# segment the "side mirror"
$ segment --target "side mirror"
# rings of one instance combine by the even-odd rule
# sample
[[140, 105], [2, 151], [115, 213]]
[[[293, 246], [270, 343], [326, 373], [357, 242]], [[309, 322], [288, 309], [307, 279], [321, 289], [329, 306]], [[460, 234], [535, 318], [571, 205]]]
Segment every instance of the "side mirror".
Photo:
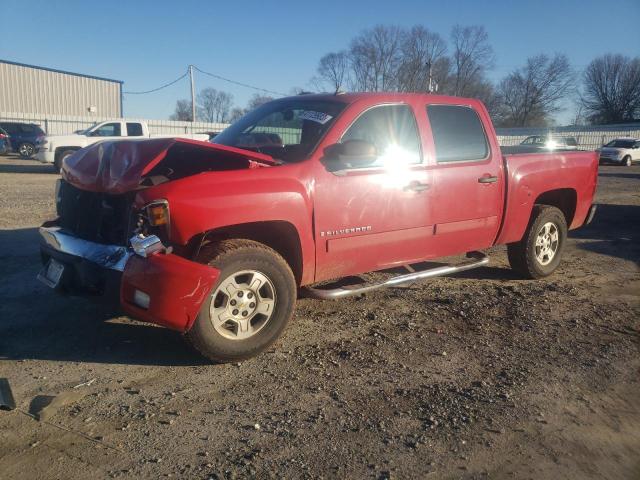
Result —
[[368, 166], [375, 162], [377, 158], [377, 153], [375, 145], [367, 141], [361, 140], [349, 140], [343, 143], [336, 143], [325, 148], [324, 153], [327, 168], [331, 171], [336, 171], [354, 168], [360, 168]]

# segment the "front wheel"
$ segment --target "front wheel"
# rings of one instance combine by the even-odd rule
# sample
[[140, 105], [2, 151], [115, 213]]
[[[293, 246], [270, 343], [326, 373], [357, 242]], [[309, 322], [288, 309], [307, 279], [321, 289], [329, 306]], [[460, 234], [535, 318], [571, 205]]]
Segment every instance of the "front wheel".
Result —
[[18, 147], [18, 152], [21, 158], [26, 159], [30, 159], [33, 155], [35, 152], [35, 148], [32, 144], [24, 142], [25, 143], [21, 143]]
[[560, 262], [566, 241], [567, 235], [567, 226], [565, 216], [558, 208], [544, 205], [535, 205], [532, 216], [522, 241], [508, 245], [508, 257], [511, 267], [526, 278], [538, 279], [552, 274], [557, 268]]
[[220, 270], [219, 280], [212, 289], [191, 329], [186, 333], [186, 337], [193, 347], [210, 360], [221, 363], [242, 360], [255, 356], [269, 347], [280, 336], [293, 314], [297, 293], [296, 281], [289, 266], [279, 254], [265, 245], [251, 240], [238, 239], [221, 241], [204, 246], [197, 260]]

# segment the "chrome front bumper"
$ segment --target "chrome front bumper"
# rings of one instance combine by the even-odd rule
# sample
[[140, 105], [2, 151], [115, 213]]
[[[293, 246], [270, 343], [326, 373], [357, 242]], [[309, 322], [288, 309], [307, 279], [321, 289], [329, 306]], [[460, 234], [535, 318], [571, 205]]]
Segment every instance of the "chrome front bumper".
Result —
[[42, 243], [48, 247], [58, 252], [75, 257], [84, 259], [106, 269], [122, 272], [129, 258], [133, 253], [132, 249], [122, 246], [100, 244], [82, 239], [64, 232], [60, 227], [40, 227], [39, 231]]
[[139, 235], [133, 236], [129, 242], [130, 247], [115, 245], [101, 244], [85, 240], [65, 232], [59, 227], [40, 227], [39, 231], [42, 243], [47, 247], [63, 254], [86, 260], [106, 269], [123, 272], [126, 264], [131, 255], [135, 254], [145, 258], [156, 253], [166, 251], [165, 247], [159, 237], [152, 235], [147, 236]]

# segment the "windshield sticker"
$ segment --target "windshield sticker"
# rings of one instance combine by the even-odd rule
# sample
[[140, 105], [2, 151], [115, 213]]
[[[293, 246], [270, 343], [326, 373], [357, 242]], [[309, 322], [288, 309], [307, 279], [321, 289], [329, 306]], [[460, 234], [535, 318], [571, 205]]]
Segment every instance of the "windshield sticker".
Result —
[[319, 123], [323, 125], [333, 118], [332, 116], [322, 112], [312, 111], [303, 111], [299, 116], [300, 119], [313, 121]]

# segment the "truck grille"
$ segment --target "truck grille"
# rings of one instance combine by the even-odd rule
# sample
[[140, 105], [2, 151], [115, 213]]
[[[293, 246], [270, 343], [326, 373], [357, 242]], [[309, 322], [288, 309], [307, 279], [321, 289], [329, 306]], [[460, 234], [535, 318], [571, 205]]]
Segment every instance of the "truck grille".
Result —
[[59, 223], [62, 228], [83, 239], [99, 243], [121, 245], [127, 245], [132, 227], [132, 213], [133, 193], [114, 195], [96, 192], [92, 192], [79, 189], [65, 181], [61, 180], [56, 207], [59, 218]]

